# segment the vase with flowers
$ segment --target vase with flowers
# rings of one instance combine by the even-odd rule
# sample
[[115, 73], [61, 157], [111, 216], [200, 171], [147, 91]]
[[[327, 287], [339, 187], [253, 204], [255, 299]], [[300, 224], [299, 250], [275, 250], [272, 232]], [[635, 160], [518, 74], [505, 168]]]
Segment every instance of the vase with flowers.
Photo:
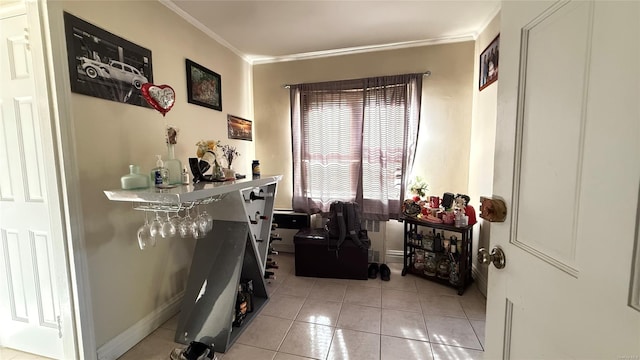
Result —
[[428, 185], [420, 176], [416, 176], [411, 182], [410, 185], [410, 189], [409, 187], [410, 192], [416, 196], [417, 196], [417, 202], [426, 195], [426, 191], [428, 191]]
[[177, 143], [177, 138], [179, 130], [173, 126], [166, 126], [166, 142], [168, 150], [168, 158], [164, 162], [164, 166], [168, 171], [168, 178], [169, 184], [173, 185], [182, 183], [182, 166], [181, 161], [175, 158], [175, 146]]
[[236, 157], [240, 155], [235, 146], [225, 145], [217, 145], [221, 150], [223, 158], [224, 158], [227, 164], [227, 168], [224, 169], [226, 179], [235, 179], [235, 170], [232, 169], [232, 165], [233, 161]]
[[212, 170], [212, 175], [213, 179], [219, 180], [223, 180], [225, 177], [221, 167], [219, 163], [216, 151], [219, 145], [219, 141], [207, 140], [202, 140], [196, 143], [197, 148], [196, 153], [197, 157], [201, 160], [199, 162], [200, 172], [205, 173], [211, 166]]

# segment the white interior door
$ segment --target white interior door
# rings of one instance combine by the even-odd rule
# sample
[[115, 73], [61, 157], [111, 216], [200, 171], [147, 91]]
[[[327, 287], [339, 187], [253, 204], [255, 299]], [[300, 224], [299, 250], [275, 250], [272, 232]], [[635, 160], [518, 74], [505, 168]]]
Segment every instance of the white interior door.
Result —
[[640, 313], [630, 294], [639, 290], [638, 278], [632, 280], [634, 244], [638, 241], [636, 234], [640, 173], [640, 2], [578, 1], [564, 2], [507, 2], [502, 3], [501, 20], [497, 130], [494, 181], [494, 194], [506, 202], [508, 211], [507, 222], [492, 224], [491, 247], [500, 246], [506, 255], [506, 268], [499, 270], [490, 265], [488, 294], [486, 359], [638, 359], [640, 355]]
[[35, 86], [33, 66], [27, 35], [27, 15], [0, 12], [0, 214], [0, 346], [12, 348], [53, 358], [64, 358], [64, 349], [62, 334], [60, 293], [66, 291], [66, 268], [56, 268], [55, 263], [65, 263], [59, 258], [61, 218], [51, 215], [57, 213], [57, 196], [55, 182], [55, 172], [47, 161], [51, 162], [51, 140], [42, 137], [49, 128], [41, 120]]

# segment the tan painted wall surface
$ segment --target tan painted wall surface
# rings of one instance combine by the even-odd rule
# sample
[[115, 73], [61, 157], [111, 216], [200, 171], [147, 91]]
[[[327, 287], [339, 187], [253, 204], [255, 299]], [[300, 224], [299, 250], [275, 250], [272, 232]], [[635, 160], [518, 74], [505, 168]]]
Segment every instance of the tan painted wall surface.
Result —
[[[129, 163], [138, 164], [147, 172], [155, 165], [154, 154], [167, 155], [164, 137], [165, 122], [180, 128], [176, 154], [186, 167], [188, 157], [194, 156], [198, 139], [219, 139], [226, 143], [236, 145], [241, 155], [233, 165], [239, 172], [248, 173], [254, 150], [254, 142], [227, 139], [226, 114], [230, 113], [245, 118], [252, 118], [250, 66], [237, 56], [184, 21], [160, 3], [147, 1], [109, 2], [49, 1], [51, 29], [59, 29], [64, 10], [110, 32], [151, 50], [154, 80], [155, 84], [170, 84], [176, 91], [176, 104], [164, 118], [154, 110], [71, 93], [71, 119], [62, 119], [71, 122], [75, 133], [75, 144], [80, 181], [80, 191], [84, 220], [84, 230], [97, 344], [98, 348], [149, 314], [184, 289], [195, 241], [178, 238], [159, 239], [157, 247], [140, 252], [136, 240], [136, 231], [143, 221], [143, 213], [132, 210], [130, 203], [108, 202], [102, 190], [120, 188], [119, 178], [127, 172]], [[223, 112], [187, 103], [185, 69], [186, 57], [220, 74], [222, 79]], [[54, 48], [56, 66], [66, 65], [66, 53]], [[64, 34], [53, 31], [52, 36], [55, 45], [64, 46]], [[167, 25], [162, 33], [154, 32], [151, 25]], [[56, 67], [55, 72], [66, 71]], [[62, 88], [68, 88], [68, 81]]]
[[[471, 202], [479, 215], [479, 196], [491, 196], [493, 189], [493, 179], [494, 157], [497, 109], [497, 91], [499, 80], [478, 92], [478, 85], [479, 60], [476, 60], [474, 67], [474, 96], [473, 119], [471, 129], [471, 140], [469, 168], [469, 194]], [[490, 223], [479, 218], [478, 223], [475, 227], [473, 250], [473, 265], [478, 271], [480, 278], [478, 282], [480, 290], [486, 295], [488, 267], [477, 263], [477, 250], [481, 247], [489, 247]], [[500, 25], [500, 14], [498, 14], [478, 37], [475, 49], [475, 59], [479, 59], [480, 55], [499, 33]]]
[[[289, 93], [282, 85], [300, 83], [429, 71], [433, 74], [423, 80], [423, 108], [415, 173], [423, 177], [429, 184], [430, 194], [442, 195], [445, 191], [467, 193], [469, 162], [469, 151], [473, 88], [474, 42], [459, 43], [374, 52], [307, 60], [257, 65], [253, 67], [254, 89], [254, 106], [256, 125], [256, 157], [261, 159], [262, 174], [285, 174], [276, 198], [276, 208], [291, 208], [292, 184], [292, 168]], [[395, 231], [387, 238], [387, 249], [402, 250], [401, 231]]]

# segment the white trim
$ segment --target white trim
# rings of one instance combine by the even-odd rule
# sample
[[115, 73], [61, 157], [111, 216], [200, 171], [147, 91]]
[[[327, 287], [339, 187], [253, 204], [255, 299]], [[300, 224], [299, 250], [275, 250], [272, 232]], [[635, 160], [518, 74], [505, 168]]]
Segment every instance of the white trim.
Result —
[[158, 328], [164, 323], [170, 319], [178, 313], [184, 296], [184, 291], [175, 296], [126, 330], [115, 337], [106, 343], [97, 350], [97, 356], [99, 360], [112, 360], [117, 359]]
[[501, 3], [498, 3], [496, 7], [490, 14], [485, 21], [485, 23], [479, 27], [479, 28], [474, 34], [474, 40], [478, 38], [481, 33], [484, 32], [489, 25], [500, 12], [501, 10]]
[[274, 57], [254, 58], [249, 57], [249, 62], [254, 65], [271, 63], [292, 61], [312, 59], [354, 54], [370, 52], [408, 48], [440, 44], [444, 44], [471, 41], [475, 40], [475, 34], [446, 37], [433, 39], [413, 41], [402, 42], [387, 44], [363, 46], [347, 48], [320, 51], [294, 54]]
[[238, 49], [233, 46], [224, 39], [210, 29], [192, 16], [183, 10], [178, 6], [171, 0], [157, 0], [162, 4], [192, 25], [223, 46], [230, 50], [241, 58], [247, 63], [252, 64], [251, 59], [250, 59]]
[[64, 24], [62, 12], [49, 13], [46, 1], [37, 1], [37, 8], [40, 13], [45, 62], [47, 75], [52, 124], [54, 128], [54, 140], [56, 163], [59, 175], [63, 219], [73, 301], [75, 306], [73, 316], [79, 358], [87, 360], [96, 359], [95, 324], [94, 325], [87, 255], [85, 246], [84, 225], [81, 200], [79, 194], [79, 170], [77, 165], [73, 119], [70, 103], [71, 97], [66, 49]]
[[385, 262], [388, 263], [403, 263], [404, 261], [404, 255], [403, 251], [399, 250], [387, 250], [385, 255]]
[[253, 57], [244, 53], [232, 45], [219, 35], [214, 32], [205, 25], [175, 4], [173, 0], [157, 0], [162, 4], [192, 25], [223, 46], [230, 50], [251, 65], [263, 64], [321, 58], [335, 56], [355, 54], [378, 51], [399, 49], [431, 45], [454, 43], [468, 41], [475, 41], [480, 33], [482, 32], [499, 12], [502, 9], [499, 3], [496, 8], [481, 27], [479, 31], [462, 35], [423, 40], [400, 42], [396, 43], [364, 46], [320, 51], [271, 57]]
[[476, 281], [478, 290], [483, 294], [486, 299], [487, 297], [488, 281], [486, 277], [481, 273], [475, 264], [472, 264], [472, 275], [475, 280]]

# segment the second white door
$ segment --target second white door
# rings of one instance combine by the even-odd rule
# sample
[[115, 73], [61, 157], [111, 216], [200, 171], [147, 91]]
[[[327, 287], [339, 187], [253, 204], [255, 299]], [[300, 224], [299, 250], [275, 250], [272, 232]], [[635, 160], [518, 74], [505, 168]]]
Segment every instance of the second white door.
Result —
[[599, 1], [533, 2], [503, 2], [501, 14], [498, 107], [494, 183], [494, 193], [505, 200], [509, 214], [507, 222], [491, 224], [491, 247], [501, 247], [506, 255], [506, 266], [502, 271], [490, 266], [488, 293], [486, 359], [640, 359], [640, 305], [630, 300], [630, 293], [638, 290], [640, 280], [634, 277], [632, 263], [637, 246], [637, 219], [640, 175], [640, 3]]

